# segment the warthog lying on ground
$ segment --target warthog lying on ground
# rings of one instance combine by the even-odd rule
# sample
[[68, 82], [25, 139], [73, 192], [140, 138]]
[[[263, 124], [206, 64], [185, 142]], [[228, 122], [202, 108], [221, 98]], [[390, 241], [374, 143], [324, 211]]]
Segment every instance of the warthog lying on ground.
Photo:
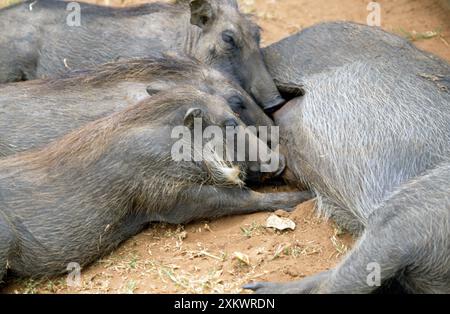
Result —
[[[286, 87], [285, 92], [303, 89], [304, 96], [294, 99], [275, 114], [275, 123], [280, 126], [281, 142], [286, 149], [289, 180], [307, 185], [318, 194], [318, 210], [361, 238], [342, 263], [332, 270], [297, 282], [285, 284], [251, 284], [246, 287], [261, 293], [368, 293], [380, 289], [386, 292], [395, 287], [407, 292], [450, 293], [450, 193], [448, 164], [441, 165], [450, 157], [450, 66], [444, 61], [418, 50], [402, 39], [375, 28], [347, 23], [329, 23], [313, 27], [272, 46], [265, 51], [268, 66], [280, 87]], [[371, 265], [379, 265], [381, 287], [367, 284]]]
[[260, 29], [247, 16], [239, 12], [236, 0], [209, 0], [177, 1], [177, 3], [151, 3], [129, 8], [112, 8], [83, 3], [68, 7], [69, 2], [53, 0], [28, 1], [0, 10], [0, 29], [9, 29], [0, 35], [0, 82], [35, 79], [63, 73], [70, 69], [81, 69], [120, 58], [145, 57], [156, 52], [165, 52], [169, 50], [189, 55], [225, 73], [252, 95], [263, 108], [270, 110], [278, 107], [284, 103], [264, 64], [259, 44], [260, 38]]
[[[43, 149], [7, 157], [0, 160], [0, 278], [4, 277], [7, 269], [18, 276], [53, 276], [63, 273], [69, 263], [88, 264], [115, 248], [118, 244], [140, 231], [150, 222], [184, 223], [196, 219], [266, 210], [289, 209], [311, 196], [309, 192], [275, 193], [261, 194], [242, 187], [248, 162], [229, 162], [212, 150], [205, 149], [201, 161], [175, 161], [171, 152], [176, 140], [171, 137], [174, 127], [183, 126], [190, 131], [199, 119], [204, 127], [215, 126], [224, 131], [229, 127], [242, 126], [236, 130], [244, 133], [244, 125], [235, 115], [222, 98], [193, 89], [189, 86], [176, 88], [168, 92], [162, 92], [136, 105], [102, 119], [92, 122], [52, 143]], [[257, 138], [253, 133], [247, 132], [248, 138]], [[272, 158], [279, 158], [274, 152]]]
[[159, 56], [113, 62], [97, 66], [90, 70], [75, 71], [56, 79], [46, 79], [0, 85], [0, 156], [8, 155], [44, 145], [87, 123], [121, 110], [161, 90], [169, 90], [181, 84], [188, 84], [207, 93], [223, 97], [231, 108], [246, 125], [263, 126], [272, 126], [273, 122], [239, 86], [226, 78], [219, 72], [193, 59], [175, 56]]

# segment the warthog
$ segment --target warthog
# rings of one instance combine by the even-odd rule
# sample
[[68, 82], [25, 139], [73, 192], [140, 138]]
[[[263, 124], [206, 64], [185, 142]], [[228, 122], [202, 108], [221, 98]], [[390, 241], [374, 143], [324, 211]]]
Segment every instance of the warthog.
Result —
[[83, 3], [70, 7], [66, 1], [48, 0], [39, 0], [25, 2], [0, 10], [0, 29], [9, 29], [0, 35], [0, 82], [7, 82], [40, 78], [65, 72], [69, 69], [89, 68], [97, 64], [111, 61], [119, 58], [144, 57], [156, 52], [174, 51], [191, 56], [225, 73], [252, 95], [262, 107], [268, 110], [279, 107], [284, 102], [265, 66], [260, 49], [260, 31], [257, 25], [239, 11], [236, 0], [206, 0], [178, 1], [174, 3], [153, 3], [127, 8], [112, 8]]
[[[284, 284], [270, 284], [264, 283], [247, 286], [261, 293], [362, 293], [383, 292], [450, 293], [450, 162], [445, 162], [425, 174], [402, 185], [392, 193], [388, 199], [375, 208], [363, 235], [350, 254], [340, 263], [336, 269], [317, 274], [301, 281]], [[377, 283], [378, 277], [384, 281]]]
[[[188, 88], [179, 87], [167, 92], [162, 92], [136, 105], [102, 119], [92, 122], [52, 143], [44, 149], [15, 155], [0, 160], [0, 278], [4, 277], [7, 269], [19, 276], [52, 276], [62, 274], [69, 263], [88, 264], [115, 248], [118, 244], [142, 230], [150, 222], [184, 223], [196, 219], [251, 212], [263, 210], [289, 209], [311, 196], [309, 192], [273, 193], [263, 194], [244, 188], [242, 181], [245, 176], [246, 162], [233, 162], [225, 160], [214, 150], [205, 147], [202, 161], [176, 161], [173, 157], [173, 145], [179, 141], [171, 137], [175, 127], [195, 128], [195, 122], [200, 120], [204, 128], [215, 125], [225, 132], [225, 128], [238, 126], [236, 133], [245, 132], [244, 125], [229, 108], [222, 98]], [[246, 131], [248, 138], [257, 137], [252, 133]], [[279, 157], [274, 153], [273, 158]]]
[[92, 69], [71, 72], [58, 79], [48, 79], [0, 85], [0, 155], [8, 155], [47, 144], [52, 141], [83, 125], [134, 104], [148, 96], [162, 90], [169, 90], [181, 84], [188, 84], [209, 94], [221, 96], [246, 125], [263, 126], [273, 126], [272, 122], [245, 91], [217, 71], [193, 59], [174, 56], [159, 56], [112, 62], [97, 66]]
[[[394, 286], [405, 292], [450, 292], [449, 260], [450, 256], [450, 242], [448, 166], [438, 166], [450, 157], [450, 95], [449, 91], [450, 67], [446, 62], [416, 49], [404, 40], [375, 28], [345, 23], [330, 23], [314, 27], [270, 47], [266, 52], [268, 65], [280, 86], [284, 86], [286, 92], [303, 89], [304, 96], [294, 99], [275, 114], [275, 124], [280, 125], [281, 143], [285, 146], [290, 181], [307, 185], [318, 194], [318, 210], [327, 217], [333, 218], [339, 225], [360, 236], [359, 242], [340, 265], [331, 271], [307, 278], [300, 282], [285, 284], [253, 284], [246, 287], [261, 293], [273, 292], [294, 293], [316, 292], [321, 293], [365, 293], [379, 291], [389, 292]], [[375, 265], [380, 267], [381, 287], [368, 284], [369, 268]]]
[[331, 71], [338, 67], [358, 61], [384, 62], [388, 63], [393, 62], [404, 71], [408, 71], [429, 80], [434, 82], [441, 89], [450, 90], [450, 79], [448, 75], [449, 67], [448, 63], [433, 55], [417, 48], [405, 39], [376, 27], [346, 22], [329, 22], [313, 26], [278, 42], [264, 49], [264, 58], [270, 73], [273, 77], [281, 91], [289, 94], [302, 93], [299, 89], [303, 84], [303, 79], [307, 79], [313, 75]]

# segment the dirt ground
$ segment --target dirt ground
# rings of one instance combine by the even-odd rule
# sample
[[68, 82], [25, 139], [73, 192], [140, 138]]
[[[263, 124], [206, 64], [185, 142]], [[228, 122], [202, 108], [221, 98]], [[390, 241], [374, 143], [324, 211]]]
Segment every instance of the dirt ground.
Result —
[[[314, 213], [314, 201], [297, 206], [296, 210], [287, 216], [297, 224], [295, 231], [278, 232], [264, 227], [269, 213], [230, 217], [213, 221], [204, 221], [182, 226], [153, 225], [139, 235], [127, 241], [111, 254], [82, 271], [81, 287], [67, 287], [65, 277], [49, 281], [15, 280], [2, 291], [9, 293], [240, 293], [242, 284], [252, 281], [286, 281], [298, 279], [335, 266], [353, 243], [351, 236], [342, 232], [331, 222], [325, 222]], [[368, 0], [241, 0], [241, 7], [245, 12], [254, 14], [256, 19], [263, 29], [263, 44], [267, 45], [309, 26], [322, 21], [345, 20], [366, 23]], [[400, 34], [412, 40], [421, 48], [434, 53], [450, 61], [450, 11], [444, 8], [444, 0], [388, 0], [380, 1], [382, 11], [381, 22], [384, 29]], [[111, 5], [127, 5], [146, 1], [93, 1]], [[0, 0], [0, 4], [12, 0]]]

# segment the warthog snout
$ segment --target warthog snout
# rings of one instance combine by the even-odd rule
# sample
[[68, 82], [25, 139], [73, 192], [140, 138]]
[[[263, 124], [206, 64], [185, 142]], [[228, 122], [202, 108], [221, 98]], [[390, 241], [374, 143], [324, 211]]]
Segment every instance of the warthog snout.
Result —
[[270, 75], [259, 51], [256, 51], [245, 63], [248, 65], [242, 70], [248, 72], [243, 75], [249, 77], [249, 86], [247, 89], [253, 96], [265, 112], [271, 113], [279, 109], [285, 102], [285, 101], [278, 90], [273, 79]]
[[265, 103], [263, 108], [266, 113], [270, 114], [282, 108], [285, 103], [286, 103], [285, 99], [280, 96], [276, 96], [273, 100], [266, 103]]

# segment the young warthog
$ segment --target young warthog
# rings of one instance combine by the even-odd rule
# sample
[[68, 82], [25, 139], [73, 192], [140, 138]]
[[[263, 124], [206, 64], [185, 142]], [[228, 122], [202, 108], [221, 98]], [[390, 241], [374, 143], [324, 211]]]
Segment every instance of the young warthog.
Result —
[[193, 89], [199, 89], [210, 94], [220, 96], [225, 99], [230, 107], [246, 125], [263, 126], [273, 126], [272, 122], [245, 91], [214, 69], [190, 58], [171, 56], [151, 57], [106, 63], [89, 70], [71, 72], [58, 79], [45, 79], [33, 81], [0, 85], [0, 155], [4, 156], [44, 145], [90, 122], [135, 104], [144, 98], [161, 90], [169, 90], [180, 84], [191, 85]]
[[[118, 244], [140, 231], [150, 222], [184, 223], [195, 219], [206, 218], [263, 210], [290, 209], [311, 196], [309, 192], [277, 193], [262, 194], [243, 188], [242, 181], [245, 176], [246, 162], [228, 162], [213, 151], [205, 147], [201, 161], [177, 161], [173, 157], [173, 147], [180, 140], [172, 138], [174, 127], [195, 128], [195, 124], [200, 120], [204, 128], [214, 125], [224, 131], [227, 127], [244, 126], [221, 98], [188, 88], [179, 87], [169, 92], [163, 92], [123, 111], [93, 122], [52, 143], [44, 149], [0, 159], [0, 279], [8, 269], [18, 276], [51, 276], [63, 273], [69, 263], [87, 264], [115, 248]], [[257, 137], [249, 132], [248, 137]], [[238, 132], [244, 132], [243, 128], [238, 128]], [[279, 158], [274, 152], [272, 158]]]
[[[290, 180], [310, 186], [318, 196], [318, 211], [362, 238], [343, 262], [334, 270], [292, 284], [254, 284], [246, 287], [262, 293], [272, 292], [365, 293], [380, 289], [387, 293], [393, 285], [407, 292], [450, 292], [449, 266], [450, 250], [448, 165], [425, 175], [429, 171], [436, 168], [450, 156], [450, 94], [448, 88], [450, 67], [446, 62], [416, 49], [404, 40], [377, 29], [353, 24], [331, 23], [329, 28], [324, 25], [317, 26], [321, 32], [315, 32], [314, 27], [304, 32], [306, 38], [311, 39], [310, 34], [318, 34], [310, 44], [300, 33], [268, 49], [269, 69], [285, 69], [275, 74], [278, 84], [288, 89], [302, 88], [306, 95], [293, 100], [275, 114], [275, 123], [280, 126], [281, 142], [285, 147]], [[369, 280], [378, 268], [381, 287]], [[325, 49], [334, 38], [337, 44], [330, 50]], [[298, 50], [311, 51], [304, 54], [292, 54]], [[309, 48], [296, 47], [297, 40]]]
[[32, 0], [0, 10], [0, 29], [9, 29], [0, 35], [0, 82], [6, 82], [38, 78], [65, 72], [69, 69], [89, 68], [96, 64], [112, 61], [118, 58], [145, 57], [152, 53], [171, 50], [189, 55], [227, 74], [253, 96], [264, 109], [270, 110], [284, 103], [264, 64], [259, 44], [260, 38], [260, 29], [247, 16], [239, 12], [236, 0], [209, 0], [177, 1], [177, 3], [153, 3], [127, 8], [111, 8], [82, 3], [68, 6], [69, 2], [53, 0]]

